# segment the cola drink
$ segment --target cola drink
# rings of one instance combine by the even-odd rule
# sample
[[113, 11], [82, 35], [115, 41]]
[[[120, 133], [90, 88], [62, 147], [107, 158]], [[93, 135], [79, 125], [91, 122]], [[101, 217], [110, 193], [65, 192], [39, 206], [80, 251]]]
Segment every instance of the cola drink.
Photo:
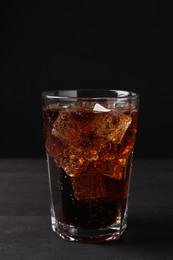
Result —
[[53, 104], [44, 107], [43, 112], [44, 131], [45, 145], [49, 164], [49, 168], [52, 203], [55, 217], [59, 222], [63, 223], [84, 229], [92, 229], [103, 228], [113, 224], [119, 222], [123, 219], [127, 203], [129, 188], [131, 160], [135, 139], [137, 123], [137, 111], [133, 106], [119, 107], [112, 109], [105, 108], [103, 104], [94, 103], [90, 103], [71, 106], [67, 109]]

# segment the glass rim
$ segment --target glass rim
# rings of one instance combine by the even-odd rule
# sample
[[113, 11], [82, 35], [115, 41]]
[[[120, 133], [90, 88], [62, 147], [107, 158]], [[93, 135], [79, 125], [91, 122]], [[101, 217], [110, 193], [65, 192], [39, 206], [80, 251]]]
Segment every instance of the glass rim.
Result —
[[[139, 94], [135, 92], [126, 90], [110, 89], [68, 89], [64, 90], [58, 89], [60, 90], [51, 90], [42, 92], [41, 94], [43, 98], [51, 99], [55, 99], [62, 100], [62, 99], [69, 100], [101, 100], [99, 99], [106, 100], [115, 100], [137, 99], [139, 98]], [[84, 95], [80, 96], [77, 96], [78, 92], [82, 93]], [[91, 96], [92, 92], [93, 94], [94, 92], [98, 94], [96, 95]], [[103, 91], [106, 94], [108, 95], [104, 96], [100, 93], [103, 93]], [[109, 94], [114, 94], [114, 96], [109, 96]], [[88, 92], [91, 95], [87, 95]]]

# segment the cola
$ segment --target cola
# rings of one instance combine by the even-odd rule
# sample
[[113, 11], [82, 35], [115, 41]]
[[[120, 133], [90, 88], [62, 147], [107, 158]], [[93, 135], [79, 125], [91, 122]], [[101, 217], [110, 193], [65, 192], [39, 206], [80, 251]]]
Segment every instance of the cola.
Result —
[[136, 134], [137, 122], [137, 110], [130, 104], [124, 106], [110, 107], [108, 103], [100, 102], [83, 102], [75, 104], [69, 104], [68, 106], [58, 105], [56, 103], [45, 106], [43, 110], [44, 137], [49, 167], [49, 176], [52, 206], [55, 219], [60, 223], [70, 226], [78, 227], [82, 229], [94, 229], [103, 228], [121, 222], [127, 212], [127, 202], [129, 191], [129, 186], [131, 171], [131, 163]]

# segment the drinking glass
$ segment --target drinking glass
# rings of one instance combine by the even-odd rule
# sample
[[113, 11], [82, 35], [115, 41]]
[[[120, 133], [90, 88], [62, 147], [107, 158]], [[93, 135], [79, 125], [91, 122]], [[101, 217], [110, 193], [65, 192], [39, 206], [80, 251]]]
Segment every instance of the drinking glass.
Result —
[[49, 91], [42, 93], [43, 109], [44, 138], [48, 169], [50, 191], [51, 217], [52, 229], [64, 239], [71, 241], [78, 241], [92, 243], [96, 243], [118, 239], [126, 229], [128, 212], [128, 199], [132, 166], [132, 159], [136, 135], [139, 98], [138, 94], [129, 91], [115, 90], [93, 90], [61, 90]]

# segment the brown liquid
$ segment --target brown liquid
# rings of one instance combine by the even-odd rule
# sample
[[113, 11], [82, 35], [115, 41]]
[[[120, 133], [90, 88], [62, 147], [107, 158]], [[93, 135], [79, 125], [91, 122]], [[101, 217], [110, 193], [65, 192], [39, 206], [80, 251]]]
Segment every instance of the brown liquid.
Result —
[[[108, 226], [115, 223], [123, 217], [125, 211], [130, 175], [130, 159], [134, 144], [136, 129], [136, 120], [137, 116], [136, 112], [131, 112], [130, 109], [123, 111], [123, 115], [130, 114], [130, 117], [122, 116], [124, 124], [128, 125], [125, 130], [123, 126], [119, 129], [115, 127], [117, 132], [113, 140], [109, 132], [109, 128], [121, 122], [118, 116], [113, 114], [110, 118], [100, 113], [95, 113], [87, 110], [72, 109], [66, 113], [65, 109], [59, 109], [54, 106], [48, 106], [43, 111], [43, 117], [45, 140], [45, 144], [49, 159], [50, 171], [50, 179], [52, 200], [54, 205], [55, 215], [59, 222], [85, 229], [95, 229]], [[107, 128], [102, 127], [105, 123], [107, 119]], [[121, 141], [116, 138], [118, 134]]]

